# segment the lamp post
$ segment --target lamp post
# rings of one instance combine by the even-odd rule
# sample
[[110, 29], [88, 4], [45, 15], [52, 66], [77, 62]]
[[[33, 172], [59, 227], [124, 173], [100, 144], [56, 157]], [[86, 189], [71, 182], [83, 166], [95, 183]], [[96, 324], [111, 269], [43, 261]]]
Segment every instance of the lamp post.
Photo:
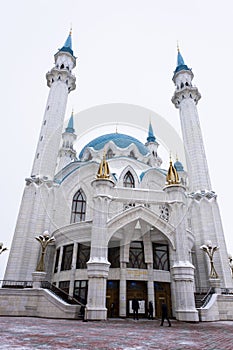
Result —
[[233, 262], [232, 255], [228, 254], [230, 255], [228, 255], [229, 265], [231, 269], [232, 277], [233, 279]]
[[5, 247], [3, 247], [3, 243], [1, 241], [0, 243], [0, 254], [7, 250], [7, 248]]
[[213, 259], [214, 253], [220, 248], [217, 246], [213, 246], [211, 241], [210, 240], [206, 242], [206, 245], [203, 245], [199, 248], [201, 249], [205, 252], [206, 252], [210, 260], [210, 273], [209, 277], [214, 279], [218, 279], [218, 275], [216, 271], [214, 266]]
[[48, 245], [49, 244], [55, 242], [55, 239], [52, 235], [51, 237], [49, 233], [46, 229], [46, 231], [44, 231], [43, 235], [39, 235], [39, 236], [34, 238], [41, 243], [41, 256], [37, 266], [36, 271], [43, 272], [45, 271], [44, 264], [44, 257], [46, 249]]

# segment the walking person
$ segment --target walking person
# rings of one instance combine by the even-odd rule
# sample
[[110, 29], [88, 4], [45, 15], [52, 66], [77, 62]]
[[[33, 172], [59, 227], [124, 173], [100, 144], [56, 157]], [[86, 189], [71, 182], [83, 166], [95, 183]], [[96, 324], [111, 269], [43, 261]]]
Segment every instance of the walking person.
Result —
[[162, 312], [162, 317], [160, 326], [164, 326], [163, 325], [165, 318], [168, 322], [168, 326], [171, 327], [171, 323], [168, 317], [168, 312], [166, 303], [163, 300], [162, 302], [161, 308]]
[[153, 321], [153, 302], [151, 301], [149, 301], [148, 308], [148, 319], [152, 319]]
[[134, 297], [134, 299], [132, 301], [133, 319], [135, 320], [136, 319], [138, 320], [139, 319], [138, 316], [138, 311], [140, 307], [139, 308], [139, 303], [137, 299]]

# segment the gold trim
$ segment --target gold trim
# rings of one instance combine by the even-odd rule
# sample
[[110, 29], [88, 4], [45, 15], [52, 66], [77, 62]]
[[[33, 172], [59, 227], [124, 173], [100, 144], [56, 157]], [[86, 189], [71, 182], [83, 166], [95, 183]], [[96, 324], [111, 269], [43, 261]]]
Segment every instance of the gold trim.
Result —
[[175, 168], [172, 163], [171, 156], [170, 159], [170, 164], [166, 178], [166, 185], [169, 185], [180, 184], [180, 182], [178, 174]]
[[108, 162], [106, 160], [105, 152], [104, 152], [102, 161], [101, 162], [99, 166], [99, 168], [97, 174], [97, 179], [109, 179], [110, 177], [110, 172]]

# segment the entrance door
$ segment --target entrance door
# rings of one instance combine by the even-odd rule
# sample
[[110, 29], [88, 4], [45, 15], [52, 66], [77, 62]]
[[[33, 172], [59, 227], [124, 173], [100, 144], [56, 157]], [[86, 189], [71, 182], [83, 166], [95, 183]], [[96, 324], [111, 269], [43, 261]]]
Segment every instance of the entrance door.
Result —
[[107, 280], [106, 302], [107, 313], [107, 317], [109, 318], [114, 317], [119, 317], [119, 281], [113, 280]]
[[170, 285], [169, 283], [155, 282], [154, 281], [155, 300], [155, 312], [156, 317], [161, 318], [161, 308], [162, 302], [166, 302], [168, 311], [168, 315], [170, 318], [172, 314], [171, 309], [171, 300]]
[[139, 305], [140, 307], [138, 311], [139, 315], [139, 317], [146, 317], [147, 310], [147, 283], [143, 281], [127, 281], [127, 315], [128, 317], [133, 316], [132, 306], [132, 302], [133, 298], [135, 298], [139, 301]]

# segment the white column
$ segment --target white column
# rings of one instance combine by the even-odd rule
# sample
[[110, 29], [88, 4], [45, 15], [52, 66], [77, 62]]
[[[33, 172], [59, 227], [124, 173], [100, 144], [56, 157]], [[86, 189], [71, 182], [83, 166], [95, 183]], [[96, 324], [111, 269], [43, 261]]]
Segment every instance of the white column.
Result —
[[86, 308], [87, 312], [87, 319], [92, 320], [104, 320], [107, 318], [106, 297], [106, 280], [108, 276], [109, 268], [110, 264], [107, 259], [108, 249], [108, 237], [107, 224], [109, 204], [111, 200], [110, 191], [114, 184], [111, 180], [106, 179], [102, 180], [98, 179], [99, 180], [94, 180], [92, 184], [94, 189], [93, 217], [92, 234], [91, 246], [90, 259], [87, 263], [88, 276], [89, 280], [88, 285], [88, 295]]
[[74, 287], [75, 276], [76, 270], [77, 253], [78, 251], [78, 243], [76, 242], [75, 241], [73, 249], [72, 264], [71, 269], [70, 282], [69, 291], [69, 295], [73, 297]]
[[199, 322], [198, 313], [195, 306], [194, 291], [194, 266], [190, 263], [186, 230], [185, 222], [184, 217], [185, 219], [185, 188], [179, 185], [167, 186], [164, 190], [167, 194], [168, 200], [176, 200], [173, 206], [173, 212], [177, 214], [172, 216], [170, 222], [175, 228], [175, 235], [176, 249], [174, 257], [174, 263], [171, 268], [171, 272], [174, 283], [175, 291], [175, 307], [176, 319], [182, 321]]

